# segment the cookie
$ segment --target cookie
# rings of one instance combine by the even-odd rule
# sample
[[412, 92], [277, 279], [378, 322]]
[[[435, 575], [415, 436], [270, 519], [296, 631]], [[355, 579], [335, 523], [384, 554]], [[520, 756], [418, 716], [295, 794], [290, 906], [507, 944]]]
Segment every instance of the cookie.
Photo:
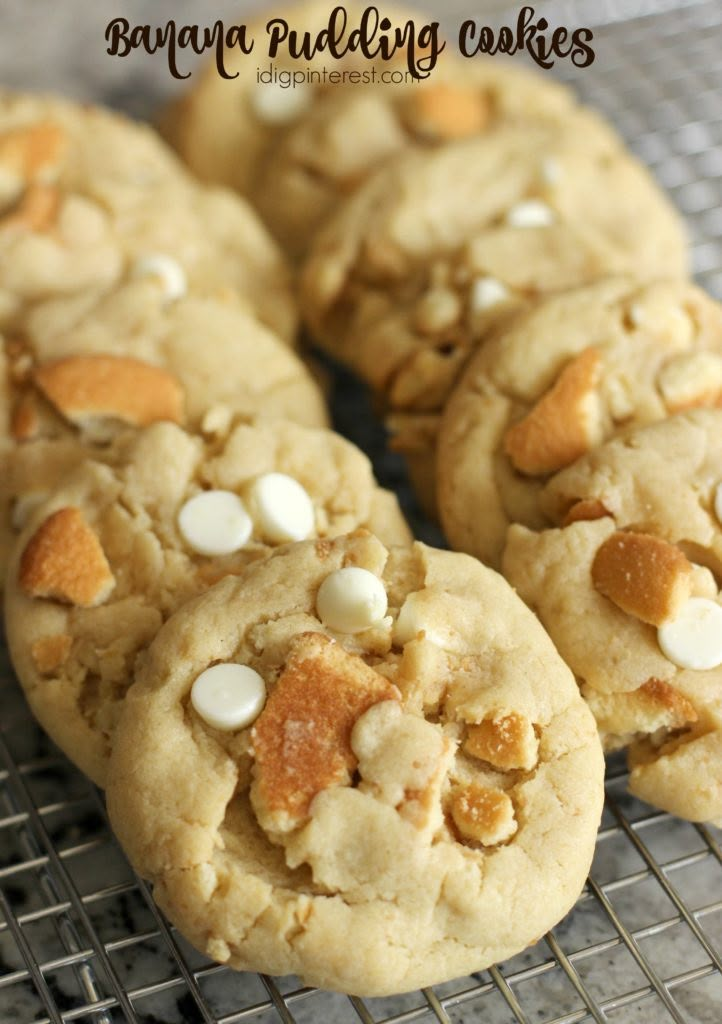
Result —
[[460, 364], [498, 316], [528, 299], [625, 271], [646, 277], [681, 274], [687, 269], [686, 241], [680, 220], [644, 169], [622, 147], [613, 132], [592, 113], [578, 110], [561, 119], [541, 117], [526, 123], [500, 123], [481, 137], [448, 144], [430, 152], [412, 150], [399, 156], [360, 189], [318, 237], [304, 271], [303, 303], [316, 338], [387, 397], [393, 408], [425, 413], [441, 408]]
[[201, 951], [235, 968], [301, 976], [304, 983], [364, 995], [379, 995], [418, 988], [481, 969], [537, 940], [574, 902], [589, 866], [602, 804], [603, 759], [591, 716], [543, 630], [500, 577], [468, 557], [423, 546], [387, 551], [374, 536], [359, 532], [332, 542], [309, 542], [286, 548], [184, 606], [161, 630], [125, 704], [110, 767], [107, 796], [112, 823], [135, 867], [153, 882], [155, 897], [166, 914]]
[[189, 292], [204, 296], [230, 289], [242, 295], [261, 320], [290, 342], [294, 338], [297, 318], [288, 269], [281, 254], [247, 203], [227, 190], [198, 187], [165, 144], [148, 129], [99, 107], [77, 105], [55, 98], [1, 92], [0, 97], [0, 327], [11, 329], [32, 308], [55, 298], [99, 294], [138, 275], [151, 277], [173, 297]]
[[229, 294], [225, 300], [190, 296], [169, 300], [153, 278], [138, 278], [103, 294], [99, 299], [87, 295], [48, 302], [25, 317], [23, 324], [5, 335], [0, 350], [0, 384], [6, 396], [0, 425], [0, 463], [3, 467], [3, 484], [0, 502], [0, 577], [13, 530], [21, 526], [28, 507], [38, 502], [88, 450], [102, 448], [120, 427], [139, 427], [164, 419], [212, 434], [233, 415], [286, 419], [310, 426], [326, 426], [327, 416], [321, 391], [297, 356]]
[[7, 578], [6, 630], [13, 663], [35, 715], [66, 754], [99, 785], [104, 785], [115, 723], [136, 667], [162, 622], [185, 600], [285, 543], [310, 537], [325, 539], [361, 526], [370, 526], [391, 543], [409, 543], [410, 535], [393, 496], [376, 488], [368, 459], [349, 442], [332, 433], [281, 423], [235, 424], [225, 436], [206, 441], [166, 422], [120, 436], [100, 460], [86, 461], [65, 478], [42, 508], [36, 509], [18, 543]]
[[[292, 87], [257, 82], [255, 62], [226, 53], [239, 77], [230, 82], [221, 79], [213, 62], [190, 92], [174, 105], [165, 118], [165, 132], [189, 167], [205, 181], [227, 184], [248, 196], [281, 246], [296, 260], [303, 257], [314, 234], [353, 190], [394, 154], [412, 144], [434, 147], [450, 140], [483, 134], [498, 120], [554, 113], [560, 116], [575, 105], [570, 91], [549, 79], [490, 61], [463, 61], [454, 56], [449, 43], [428, 79], [414, 81], [406, 71], [402, 54], [392, 62], [359, 60], [353, 53], [334, 66], [336, 71], [356, 67], [359, 80], [351, 84], [300, 83]], [[278, 14], [304, 30], [318, 31], [327, 22], [333, 5], [314, 2]], [[383, 13], [400, 26], [417, 13], [385, 9]], [[273, 68], [289, 73], [299, 70], [298, 63], [276, 59]], [[346, 7], [351, 23], [358, 23], [364, 5]], [[312, 68], [329, 64], [324, 55], [303, 65]], [[265, 16], [253, 34], [264, 37]], [[380, 79], [394, 72], [394, 84]], [[368, 82], [372, 70], [378, 80]]]
[[718, 409], [688, 411], [647, 427], [632, 429], [598, 448], [549, 480], [541, 502], [558, 527], [534, 533], [521, 526], [511, 526], [503, 561], [504, 574], [545, 625], [562, 657], [575, 673], [607, 749], [627, 748], [632, 794], [688, 820], [722, 822], [722, 600], [719, 590], [722, 574], [722, 411]]
[[[578, 109], [561, 118], [536, 118], [526, 122], [498, 124], [481, 137], [447, 144], [430, 152], [409, 150], [376, 173], [348, 201], [316, 239], [303, 271], [301, 304], [315, 339], [365, 380], [381, 396], [393, 418], [395, 449], [416, 451], [416, 417], [423, 415], [431, 429], [471, 353], [510, 312], [553, 292], [588, 284], [612, 274], [631, 273], [643, 279], [684, 274], [689, 262], [682, 222], [645, 170], [621, 145], [614, 133], [592, 114]], [[405, 428], [404, 417], [412, 418], [411, 430]], [[433, 459], [433, 444], [425, 456]]]
[[603, 441], [630, 426], [662, 419], [687, 407], [716, 404], [722, 395], [722, 308], [699, 289], [683, 281], [640, 286], [625, 279], [614, 279], [551, 297], [499, 328], [473, 359], [445, 409], [439, 437], [437, 472], [440, 516], [451, 545], [497, 566], [509, 522], [518, 522], [536, 530], [551, 524], [540, 500], [547, 479]]

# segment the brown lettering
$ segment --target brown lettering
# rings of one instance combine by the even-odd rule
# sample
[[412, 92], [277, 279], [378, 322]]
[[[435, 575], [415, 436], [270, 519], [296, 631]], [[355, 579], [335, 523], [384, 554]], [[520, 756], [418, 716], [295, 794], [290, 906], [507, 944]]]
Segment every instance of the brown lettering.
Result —
[[[364, 9], [355, 27], [351, 27], [347, 10], [338, 4], [330, 13], [327, 25], [316, 33], [292, 27], [286, 19], [277, 17], [267, 21], [268, 55], [272, 61], [281, 55], [289, 59], [310, 62], [322, 53], [334, 60], [340, 60], [355, 52], [371, 61], [390, 61], [403, 53], [408, 71], [416, 79], [429, 78], [447, 44], [440, 39], [439, 22], [417, 25], [412, 18], [396, 26], [373, 5]], [[212, 26], [178, 25], [172, 19], [163, 26], [131, 25], [127, 18], [118, 17], [108, 23], [105, 33], [108, 55], [123, 57], [139, 48], [151, 55], [165, 49], [169, 71], [174, 78], [187, 78], [192, 73], [179, 70], [179, 53], [188, 49], [197, 54], [213, 50], [218, 74], [225, 79], [238, 78], [238, 72], [229, 72], [225, 63], [226, 47], [249, 55], [255, 47], [246, 25], [240, 24], [226, 28], [219, 19]], [[469, 19], [461, 23], [458, 40], [460, 54], [468, 58], [481, 54], [512, 54], [524, 49], [539, 66], [546, 69], [554, 66], [555, 58], [570, 57], [576, 67], [588, 67], [596, 57], [591, 45], [593, 34], [589, 28], [568, 29], [560, 25], [547, 37], [548, 21], [543, 17], [535, 21], [534, 7], [524, 6], [519, 11], [515, 26], [503, 25], [497, 30]], [[376, 67], [363, 71], [363, 82], [377, 79]], [[393, 70], [389, 81], [403, 80], [403, 73]], [[326, 78], [327, 68], [303, 72], [305, 76], [322, 73]]]
[[493, 55], [497, 53], [513, 54], [519, 50], [526, 50], [537, 65], [545, 69], [553, 68], [556, 59], [570, 56], [575, 66], [582, 68], [590, 65], [595, 59], [594, 49], [589, 45], [593, 39], [593, 32], [587, 28], [576, 29], [572, 32], [564, 26], [555, 27], [549, 40], [545, 34], [550, 25], [543, 16], [535, 22], [535, 10], [528, 5], [519, 10], [515, 32], [508, 26], [501, 26], [496, 33], [489, 25], [479, 25], [469, 18], [462, 23], [459, 33], [459, 50], [463, 57], [471, 58], [479, 54]]

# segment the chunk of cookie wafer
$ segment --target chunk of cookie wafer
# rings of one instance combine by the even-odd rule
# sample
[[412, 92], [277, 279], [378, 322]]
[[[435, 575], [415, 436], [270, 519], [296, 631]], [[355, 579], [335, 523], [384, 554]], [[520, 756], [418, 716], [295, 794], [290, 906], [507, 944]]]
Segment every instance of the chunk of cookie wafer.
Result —
[[89, 526], [78, 507], [63, 507], [44, 520], [23, 549], [20, 561], [18, 581], [23, 591], [32, 598], [46, 598], [84, 607], [90, 607], [102, 603], [112, 590], [115, 580], [97, 536]]
[[286, 664], [269, 700], [253, 729], [252, 744], [255, 768], [255, 779], [251, 798], [258, 819], [268, 831], [291, 831], [308, 819], [310, 804], [316, 794], [334, 785], [348, 785], [357, 763], [351, 745], [351, 732], [356, 721], [376, 702], [400, 698], [399, 691], [387, 680], [377, 674], [359, 658], [346, 653], [343, 647], [322, 634], [301, 634], [293, 643]]
[[183, 418], [183, 391], [179, 381], [170, 373], [147, 363], [121, 356], [101, 355], [87, 355], [70, 357], [37, 366], [32, 379], [42, 393], [62, 415], [82, 427], [87, 427], [89, 421], [99, 418], [117, 419], [134, 426], [145, 426], [160, 419], [180, 423]]
[[14, 207], [1, 218], [0, 225], [0, 231], [14, 230], [36, 232], [40, 233], [49, 231], [57, 222], [61, 206], [61, 196], [59, 190], [53, 185], [30, 185]]
[[583, 352], [564, 368], [552, 387], [536, 404], [525, 417], [507, 430], [504, 439], [504, 450], [517, 470], [532, 476], [545, 475], [560, 469], [574, 461], [599, 440], [600, 428], [599, 401], [596, 390], [601, 368], [601, 360], [598, 350], [591, 348]]
[[495, 846], [511, 838], [517, 829], [512, 801], [503, 791], [477, 785], [471, 785], [458, 788], [453, 792], [451, 810], [453, 821], [460, 834], [465, 838], [474, 840], [485, 846]]
[[658, 626], [675, 617], [692, 593], [692, 567], [685, 555], [676, 547], [656, 537], [631, 531], [619, 531], [607, 539], [597, 551], [592, 567], [592, 578], [597, 589], [626, 612], [645, 622]]
[[538, 758], [538, 741], [531, 721], [516, 713], [485, 720], [476, 725], [469, 727], [464, 747], [465, 752], [503, 770], [512, 769], [532, 770]]
[[6, 128], [0, 132], [0, 173], [13, 177], [22, 185], [34, 185], [39, 181], [48, 180], [58, 174], [65, 156], [69, 140], [61, 124], [53, 120], [38, 120]]

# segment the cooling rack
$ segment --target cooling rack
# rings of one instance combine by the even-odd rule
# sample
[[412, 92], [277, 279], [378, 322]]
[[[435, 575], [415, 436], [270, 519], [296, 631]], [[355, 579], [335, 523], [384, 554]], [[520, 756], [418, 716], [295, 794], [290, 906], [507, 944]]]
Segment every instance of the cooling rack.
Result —
[[[244, 1021], [266, 1024], [393, 1024], [431, 1020], [447, 1024], [602, 1024], [718, 1024], [722, 1019], [722, 833], [658, 813], [628, 796], [623, 762], [610, 759], [607, 775], [607, 798], [590, 879], [572, 913], [537, 945], [504, 964], [442, 986], [393, 999], [361, 1000], [302, 988], [297, 979], [238, 974], [205, 959], [185, 943], [154, 906], [147, 886], [131, 872], [108, 828], [101, 796], [55, 749], [31, 719], [0, 646], [0, 1024], [42, 1024], [79, 1021], [95, 1024], [233, 1024]], [[583, 0], [538, 5], [550, 22], [594, 26], [597, 60], [591, 68], [568, 75], [584, 98], [607, 114], [672, 195], [691, 227], [696, 278], [722, 299], [722, 2], [718, 0]], [[398, 460], [384, 450], [382, 435], [356, 385], [337, 374], [336, 426], [371, 453], [381, 482], [397, 489], [420, 535], [434, 540], [433, 530], [419, 518]], [[104, 88], [103, 72], [88, 76], [94, 96], [138, 110], [137, 95], [112, 77]], [[1, 77], [14, 86], [32, 85], [32, 71], [9, 57]], [[173, 17], [199, 15], [199, 0], [173, 0]], [[118, 12], [102, 0], [92, 10], [98, 28]], [[166, 86], [142, 73], [143, 103]], [[475, 8], [504, 21], [504, 6], [494, 2]], [[474, 4], [445, 4], [444, 17], [467, 12]], [[142, 13], [138, 0], [127, 0], [124, 13]], [[155, 0], [153, 12], [171, 12], [170, 2]], [[39, 0], [32, 10], [64, 7]], [[11, 8], [0, 0], [3, 19]]]

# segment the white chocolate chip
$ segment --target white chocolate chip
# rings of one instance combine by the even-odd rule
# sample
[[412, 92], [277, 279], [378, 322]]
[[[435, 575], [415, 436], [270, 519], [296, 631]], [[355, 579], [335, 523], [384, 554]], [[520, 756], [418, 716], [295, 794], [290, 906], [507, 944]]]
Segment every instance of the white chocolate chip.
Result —
[[251, 94], [251, 106], [258, 120], [267, 125], [282, 125], [290, 123], [300, 116], [310, 106], [312, 98], [312, 90], [306, 85], [284, 87], [278, 83], [259, 83]]
[[248, 490], [247, 497], [250, 512], [259, 533], [266, 542], [273, 543], [283, 543], [305, 540], [313, 534], [315, 523], [315, 510], [311, 499], [304, 487], [293, 478], [285, 474], [274, 472], [258, 477]]
[[555, 220], [555, 215], [552, 209], [545, 203], [540, 200], [530, 199], [518, 203], [509, 210], [506, 216], [506, 222], [509, 226], [519, 228], [533, 228], [550, 226]]
[[352, 634], [362, 632], [384, 619], [387, 608], [387, 596], [382, 581], [368, 570], [358, 567], [345, 567], [330, 574], [322, 583], [317, 594], [316, 607], [319, 618], [328, 628], [343, 633]]
[[191, 548], [204, 555], [213, 556], [227, 555], [243, 548], [251, 536], [253, 525], [242, 501], [235, 493], [222, 490], [207, 490], [196, 495], [185, 503], [179, 512], [178, 523], [182, 535]]
[[232, 731], [247, 727], [257, 718], [263, 708], [266, 698], [266, 688], [263, 678], [249, 666], [233, 663], [222, 663], [209, 667], [197, 677], [191, 689], [191, 703], [197, 714], [211, 727], [224, 731]]
[[138, 259], [133, 268], [133, 277], [137, 278], [150, 277], [158, 278], [167, 301], [172, 302], [177, 300], [185, 295], [187, 290], [187, 281], [184, 269], [177, 261], [163, 254], [149, 254]]
[[660, 648], [666, 657], [676, 665], [682, 668], [704, 671], [715, 668], [722, 664], [722, 606], [706, 598], [692, 597], [686, 603], [681, 612], [675, 619], [660, 626], [658, 630], [658, 640]]
[[547, 157], [542, 160], [541, 165], [541, 176], [544, 183], [549, 186], [554, 186], [559, 183], [563, 175], [562, 167], [558, 160], [551, 157]]
[[472, 314], [482, 313], [507, 301], [510, 296], [509, 290], [501, 281], [489, 276], [484, 276], [475, 279], [472, 284], [469, 295], [469, 303]]

